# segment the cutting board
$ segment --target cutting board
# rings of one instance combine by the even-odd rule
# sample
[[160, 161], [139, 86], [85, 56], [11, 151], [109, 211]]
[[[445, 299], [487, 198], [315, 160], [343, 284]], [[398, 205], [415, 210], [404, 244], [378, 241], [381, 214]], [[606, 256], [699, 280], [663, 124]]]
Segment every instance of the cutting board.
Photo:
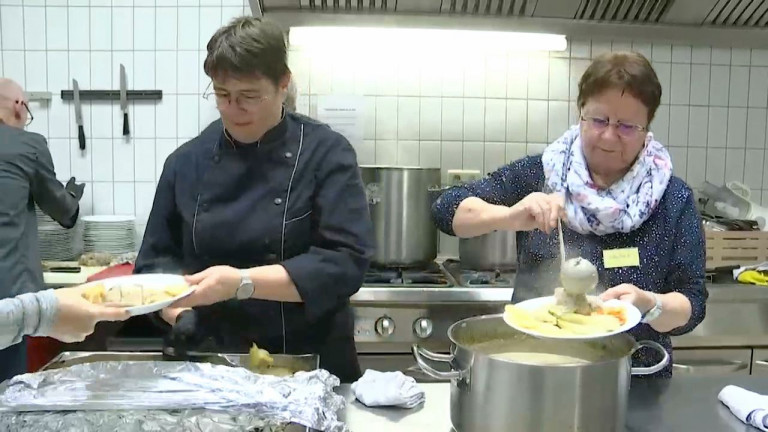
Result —
[[[78, 285], [86, 283], [89, 277], [107, 268], [103, 266], [96, 266], [92, 267], [82, 266], [78, 273], [60, 272], [43, 272], [44, 282], [47, 287], [62, 287]], [[47, 262], [48, 265], [59, 267], [67, 267], [78, 266], [77, 262]]]

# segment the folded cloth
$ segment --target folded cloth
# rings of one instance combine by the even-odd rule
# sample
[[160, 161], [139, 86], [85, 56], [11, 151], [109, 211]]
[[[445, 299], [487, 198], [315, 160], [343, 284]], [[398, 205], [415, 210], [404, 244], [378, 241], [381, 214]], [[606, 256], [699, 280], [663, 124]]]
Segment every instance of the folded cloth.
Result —
[[746, 266], [742, 266], [732, 271], [734, 280], [739, 280], [739, 276], [746, 271], [751, 270], [761, 272], [768, 271], [768, 262], [763, 262], [758, 264]]
[[722, 389], [717, 398], [724, 403], [730, 409], [732, 413], [744, 423], [755, 427], [763, 431], [768, 432], [768, 396], [761, 395], [733, 385], [728, 385]]
[[362, 403], [369, 407], [384, 406], [393, 406], [405, 408], [414, 408], [425, 401], [425, 396], [424, 391], [419, 388], [414, 378], [406, 376], [401, 372], [381, 372], [368, 369], [359, 380], [353, 383], [351, 387], [356, 398]]

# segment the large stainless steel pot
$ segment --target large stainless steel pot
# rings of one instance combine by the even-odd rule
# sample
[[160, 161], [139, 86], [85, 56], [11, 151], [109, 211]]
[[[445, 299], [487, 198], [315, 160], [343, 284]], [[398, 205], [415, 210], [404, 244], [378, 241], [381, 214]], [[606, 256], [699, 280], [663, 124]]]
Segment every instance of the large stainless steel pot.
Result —
[[[413, 351], [420, 368], [437, 379], [451, 379], [451, 421], [457, 432], [563, 432], [567, 431], [614, 432], [624, 429], [629, 387], [630, 376], [655, 373], [668, 365], [669, 355], [660, 344], [649, 341], [637, 342], [626, 333], [589, 341], [539, 339], [519, 332], [504, 324], [501, 314], [468, 318], [453, 324], [447, 332], [452, 344], [452, 355], [434, 354], [414, 344]], [[663, 360], [649, 368], [631, 368], [631, 354], [640, 347], [649, 347], [659, 351]], [[523, 353], [528, 356], [555, 354], [581, 359], [585, 362], [551, 364], [532, 357], [527, 360], [502, 358], [504, 353]], [[450, 364], [451, 372], [441, 372], [426, 363], [425, 359]]]
[[384, 166], [361, 166], [362, 179], [365, 185], [372, 220], [374, 225], [377, 247], [373, 259], [374, 263], [383, 266], [413, 266], [433, 261], [437, 255], [437, 229], [432, 221], [429, 188], [440, 184], [440, 169], [433, 168]]
[[460, 239], [459, 244], [460, 264], [462, 268], [472, 270], [505, 270], [515, 268], [517, 260], [516, 239], [516, 233], [513, 231], [494, 231], [483, 235], [470, 238], [464, 238]]

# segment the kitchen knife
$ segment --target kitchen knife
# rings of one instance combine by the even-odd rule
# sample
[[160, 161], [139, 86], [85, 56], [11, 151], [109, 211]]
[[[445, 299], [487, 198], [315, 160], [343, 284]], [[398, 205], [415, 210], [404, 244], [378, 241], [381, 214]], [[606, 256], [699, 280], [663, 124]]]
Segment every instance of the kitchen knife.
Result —
[[120, 106], [123, 113], [123, 136], [127, 136], [130, 134], [128, 118], [127, 88], [127, 81], [125, 69], [124, 65], [120, 63]]
[[73, 78], [73, 95], [75, 112], [76, 122], [78, 126], [78, 136], [79, 146], [80, 150], [85, 150], [86, 139], [84, 132], [82, 110], [79, 91], [79, 86], [77, 80]]

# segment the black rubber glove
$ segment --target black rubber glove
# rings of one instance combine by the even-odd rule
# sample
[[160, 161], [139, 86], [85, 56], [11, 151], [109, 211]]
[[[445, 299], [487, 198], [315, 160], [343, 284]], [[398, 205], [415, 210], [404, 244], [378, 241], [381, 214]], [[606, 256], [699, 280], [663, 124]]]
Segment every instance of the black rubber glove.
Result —
[[79, 201], [80, 201], [82, 197], [84, 192], [85, 184], [83, 183], [77, 184], [75, 177], [71, 177], [65, 186], [65, 190], [68, 192]]
[[186, 358], [188, 351], [199, 351], [201, 346], [205, 340], [204, 333], [200, 330], [206, 327], [201, 325], [201, 316], [195, 309], [183, 310], [177, 317], [175, 323], [172, 327], [166, 337], [165, 346], [172, 349], [168, 354], [180, 358]]

